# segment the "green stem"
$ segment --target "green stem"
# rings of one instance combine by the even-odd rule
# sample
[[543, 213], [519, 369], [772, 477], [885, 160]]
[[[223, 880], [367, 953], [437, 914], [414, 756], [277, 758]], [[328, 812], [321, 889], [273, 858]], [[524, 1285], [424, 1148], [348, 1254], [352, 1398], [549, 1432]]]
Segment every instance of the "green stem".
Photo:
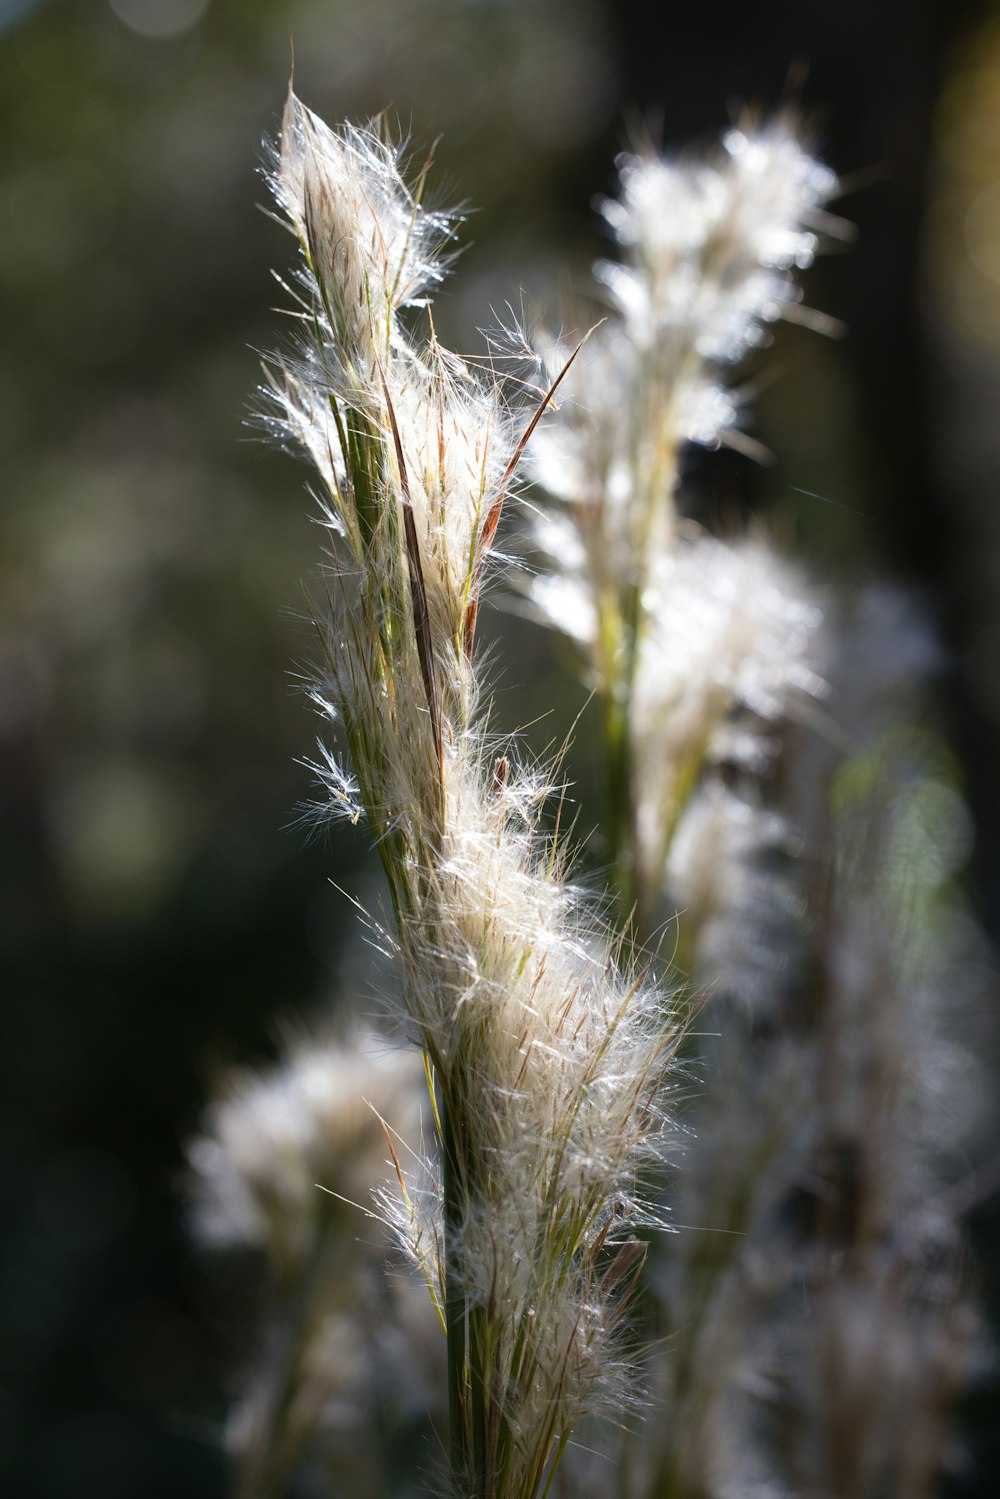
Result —
[[445, 1315], [447, 1346], [447, 1370], [449, 1417], [449, 1445], [451, 1476], [456, 1493], [461, 1491], [470, 1473], [467, 1393], [469, 1381], [466, 1296], [457, 1250], [465, 1219], [467, 1186], [465, 1164], [455, 1131], [454, 1106], [451, 1098], [442, 1096], [439, 1104], [442, 1134], [445, 1283]]
[[234, 1485], [235, 1499], [283, 1499], [310, 1431], [294, 1431], [288, 1419], [299, 1384], [303, 1352], [328, 1303], [330, 1287], [343, 1283], [346, 1266], [337, 1262], [342, 1258], [343, 1242], [340, 1223], [321, 1206], [315, 1242], [308, 1260], [291, 1283], [286, 1296], [279, 1291], [273, 1324], [275, 1338], [269, 1353], [263, 1391], [258, 1395], [257, 1418], [237, 1461]]

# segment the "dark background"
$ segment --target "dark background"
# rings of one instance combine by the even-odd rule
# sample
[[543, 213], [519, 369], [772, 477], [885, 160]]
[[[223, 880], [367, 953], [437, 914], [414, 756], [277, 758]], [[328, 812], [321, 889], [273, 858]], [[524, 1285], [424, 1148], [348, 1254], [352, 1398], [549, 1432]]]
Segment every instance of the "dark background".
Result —
[[[390, 108], [422, 145], [439, 136], [437, 177], [444, 194], [475, 204], [454, 284], [439, 304], [442, 338], [465, 351], [505, 299], [549, 303], [604, 247], [590, 201], [611, 186], [613, 156], [641, 121], [671, 147], [718, 134], [741, 102], [802, 102], [822, 153], [851, 188], [839, 210], [859, 228], [856, 244], [809, 274], [808, 301], [846, 323], [844, 341], [780, 329], [757, 400], [756, 432], [777, 455], [766, 470], [724, 453], [697, 465], [706, 504], [772, 510], [820, 578], [890, 575], [916, 584], [948, 652], [939, 710], [977, 830], [967, 887], [975, 914], [995, 944], [1000, 891], [997, 774], [1000, 727], [1000, 508], [1000, 16], [970, 3], [703, 4], [696, 8], [573, 0], [289, 0], [0, 0], [0, 454], [0, 748], [4, 828], [0, 1179], [0, 1492], [15, 1499], [223, 1494], [226, 1470], [218, 1448], [230, 1338], [183, 1222], [182, 1153], [218, 1064], [272, 1055], [275, 1016], [330, 1004], [358, 965], [352, 912], [327, 881], [362, 890], [372, 877], [363, 833], [308, 847], [289, 824], [309, 782], [294, 757], [309, 753], [315, 726], [290, 674], [310, 653], [299, 588], [318, 556], [301, 469], [255, 444], [241, 424], [258, 377], [257, 354], [281, 336], [269, 266], [288, 267], [293, 244], [260, 212], [259, 141], [276, 130], [294, 44], [297, 91], [329, 120]], [[540, 634], [504, 619], [499, 720], [511, 726], [575, 699]], [[968, 1459], [953, 1492], [989, 1494], [996, 1383], [986, 1372], [966, 1411]], [[969, 1215], [986, 1304], [998, 1217], [987, 1201]]]

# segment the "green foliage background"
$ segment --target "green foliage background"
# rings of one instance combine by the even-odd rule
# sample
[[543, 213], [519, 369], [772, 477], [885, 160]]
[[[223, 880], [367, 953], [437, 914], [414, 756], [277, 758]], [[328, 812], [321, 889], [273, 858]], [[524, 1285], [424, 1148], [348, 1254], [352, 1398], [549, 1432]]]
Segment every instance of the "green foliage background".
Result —
[[[311, 656], [299, 585], [316, 563], [318, 537], [294, 464], [265, 450], [242, 426], [263, 350], [282, 335], [269, 268], [288, 266], [292, 245], [260, 211], [259, 142], [276, 131], [293, 49], [297, 92], [326, 118], [363, 117], [388, 107], [422, 149], [440, 136], [434, 177], [444, 197], [475, 203], [454, 285], [437, 310], [443, 341], [472, 353], [475, 328], [520, 295], [547, 304], [603, 250], [588, 204], [610, 185], [612, 156], [642, 114], [673, 143], [724, 124], [731, 94], [780, 101], [796, 57], [816, 59], [803, 96], [828, 107], [837, 169], [887, 165], [889, 182], [843, 208], [865, 231], [850, 263], [828, 264], [810, 284], [810, 301], [848, 319], [854, 342], [840, 346], [784, 329], [770, 358], [756, 429], [780, 457], [766, 473], [725, 455], [698, 462], [701, 502], [722, 512], [770, 508], [827, 573], [887, 560], [928, 587], [960, 664], [947, 699], [981, 831], [978, 876], [986, 902], [996, 886], [995, 798], [987, 771], [1000, 705], [989, 650], [997, 526], [959, 520], [938, 544], [922, 539], [951, 503], [928, 475], [927, 383], [948, 378], [943, 354], [923, 378], [911, 358], [920, 281], [915, 246], [925, 210], [941, 39], [963, 12], [891, 4], [875, 22], [853, 3], [834, 24], [775, 3], [750, 33], [739, 6], [714, 3], [689, 27], [660, 7], [541, 0], [0, 0], [0, 462], [0, 754], [6, 851], [0, 912], [7, 990], [1, 1056], [0, 1211], [7, 1231], [0, 1257], [0, 1488], [15, 1497], [218, 1495], [225, 1485], [219, 1442], [232, 1328], [186, 1239], [178, 1199], [182, 1147], [219, 1061], [266, 1056], [275, 1015], [329, 1003], [356, 943], [352, 913], [328, 879], [361, 890], [369, 877], [363, 834], [308, 848], [289, 823], [309, 784], [294, 758], [309, 751], [314, 724], [289, 672]], [[507, 618], [498, 666], [500, 723], [532, 722], [537, 747], [562, 734], [581, 701], [540, 632]], [[996, 380], [996, 349], [950, 328], [946, 306], [935, 325], [953, 357], [980, 359]], [[905, 68], [879, 95], [862, 43], [876, 50], [896, 41]], [[586, 828], [596, 821], [585, 719], [575, 758]], [[986, 459], [958, 471], [973, 496], [985, 489]], [[239, 1271], [229, 1270], [228, 1307], [240, 1304]]]

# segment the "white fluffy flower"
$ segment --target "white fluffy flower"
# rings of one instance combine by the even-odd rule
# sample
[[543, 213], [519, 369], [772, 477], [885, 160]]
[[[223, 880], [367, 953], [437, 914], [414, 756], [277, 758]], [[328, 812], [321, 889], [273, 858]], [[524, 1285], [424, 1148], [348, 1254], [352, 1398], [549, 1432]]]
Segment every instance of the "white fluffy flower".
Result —
[[265, 1073], [236, 1072], [207, 1111], [204, 1132], [189, 1144], [196, 1231], [205, 1242], [218, 1246], [241, 1244], [263, 1248], [280, 1274], [300, 1270], [330, 1203], [325, 1188], [364, 1206], [386, 1175], [386, 1143], [380, 1115], [411, 1136], [418, 1133], [423, 1071], [415, 1054], [392, 1048], [373, 1032], [363, 1030], [346, 1038], [302, 1038], [280, 1065]]
[[394, 332], [393, 315], [399, 308], [419, 302], [428, 288], [440, 281], [444, 269], [439, 247], [451, 232], [452, 221], [447, 214], [429, 213], [407, 187], [399, 168], [399, 153], [374, 126], [364, 129], [346, 125], [333, 130], [290, 93], [286, 104], [276, 164], [271, 176], [272, 190], [306, 250], [309, 272], [320, 294], [320, 305], [330, 323], [331, 347], [339, 344], [370, 377], [373, 355], [385, 352]]
[[[816, 639], [822, 616], [789, 565], [762, 543], [726, 544], [689, 529], [658, 560], [643, 603], [649, 623], [638, 652], [630, 704], [640, 861], [649, 879], [659, 880], [671, 834], [704, 764], [726, 758], [758, 771], [769, 756], [765, 727], [795, 710], [796, 702], [822, 695], [825, 683], [815, 669]], [[745, 719], [733, 733], [734, 716], [743, 709]]]
[[819, 243], [813, 225], [821, 208], [837, 191], [836, 175], [809, 155], [785, 125], [778, 121], [756, 130], [733, 129], [726, 135], [718, 161], [675, 164], [649, 156], [625, 156], [620, 164], [621, 196], [604, 204], [604, 214], [628, 257], [624, 265], [603, 265], [598, 269], [637, 344], [651, 349], [666, 341], [707, 361], [734, 362], [761, 337], [761, 325], [774, 321], [797, 295], [790, 273], [810, 266]]

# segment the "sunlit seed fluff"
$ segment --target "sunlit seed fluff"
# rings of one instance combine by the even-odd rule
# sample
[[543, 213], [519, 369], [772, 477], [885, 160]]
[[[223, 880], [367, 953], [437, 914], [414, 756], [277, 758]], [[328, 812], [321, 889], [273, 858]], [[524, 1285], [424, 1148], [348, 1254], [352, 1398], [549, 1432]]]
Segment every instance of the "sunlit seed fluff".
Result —
[[[757, 770], [754, 762], [766, 754], [766, 742], [758, 725], [779, 720], [802, 702], [824, 694], [824, 682], [818, 671], [820, 612], [788, 565], [761, 542], [727, 545], [702, 533], [688, 531], [657, 562], [644, 603], [649, 629], [640, 644], [633, 689], [631, 718], [641, 853], [653, 873], [658, 869], [664, 828], [672, 827], [680, 807], [677, 799], [693, 764], [733, 756]], [[732, 715], [741, 708], [752, 716], [739, 734], [730, 732]]]
[[[563, 1091], [578, 1089], [592, 1062], [594, 1047], [604, 1042], [618, 1066], [628, 1053], [633, 1069], [647, 1065], [643, 1031], [660, 1022], [660, 997], [643, 986], [637, 989], [612, 1039], [609, 1028], [624, 1000], [602, 930], [579, 897], [547, 869], [548, 848], [537, 841], [536, 824], [544, 788], [513, 765], [501, 787], [488, 786], [466, 744], [449, 756], [443, 842], [435, 878], [433, 915], [439, 960], [413, 976], [416, 1003], [425, 1022], [459, 1043], [465, 1030], [485, 1025], [483, 1063], [501, 1086], [524, 1084], [521, 1115], [510, 1126], [525, 1133], [533, 1151], [545, 1149], [551, 1113]], [[536, 1132], [526, 1126], [536, 1105], [541, 1111]], [[592, 1079], [594, 1089], [604, 1085], [601, 1070]], [[528, 1084], [542, 1076], [546, 1084], [533, 1091]], [[589, 1117], [586, 1109], [576, 1115], [581, 1128]], [[633, 1052], [621, 1053], [629, 1037]]]
[[379, 1113], [404, 1132], [416, 1131], [423, 1072], [413, 1054], [394, 1050], [372, 1032], [361, 1031], [349, 1038], [300, 1039], [280, 1065], [265, 1073], [235, 1072], [206, 1111], [205, 1130], [188, 1147], [195, 1226], [200, 1237], [212, 1246], [243, 1245], [264, 1249], [279, 1274], [295, 1273], [303, 1263], [330, 1199], [321, 1190], [324, 1186], [364, 1206], [374, 1186], [386, 1176], [386, 1144]]
[[407, 187], [399, 170], [399, 154], [374, 124], [366, 129], [345, 125], [334, 131], [289, 93], [271, 185], [277, 199], [305, 247], [324, 310], [334, 323], [331, 332], [359, 373], [372, 377], [376, 357], [384, 357], [393, 334], [393, 314], [400, 308], [417, 303], [428, 288], [440, 280], [443, 273], [440, 246], [450, 233], [452, 221], [447, 214], [428, 212]]
[[670, 843], [663, 879], [670, 904], [681, 912], [685, 944], [695, 952], [695, 977], [713, 993], [736, 999], [760, 1015], [778, 1009], [803, 932], [804, 900], [793, 876], [794, 857], [799, 847], [784, 816], [726, 787], [721, 780], [709, 780], [687, 802]]
[[[624, 503], [631, 485], [628, 412], [636, 381], [635, 356], [623, 326], [612, 319], [594, 329], [567, 371], [559, 389], [556, 411], [540, 425], [528, 454], [531, 476], [550, 494], [564, 502], [593, 502], [608, 492]], [[573, 352], [573, 346], [559, 340], [540, 340], [540, 353], [547, 369], [554, 374], [563, 369]]]
[[741, 446], [737, 434], [740, 416], [740, 398], [733, 392], [713, 379], [693, 377], [684, 381], [678, 389], [676, 401], [676, 420], [678, 433], [682, 440], [709, 448], [716, 447], [725, 440], [734, 446]]
[[[650, 712], [661, 702], [669, 713], [690, 697], [723, 693], [766, 720], [780, 716], [793, 692], [822, 693], [824, 684], [811, 665], [814, 637], [822, 616], [791, 565], [763, 541], [748, 540], [726, 544], [690, 526], [671, 551], [658, 558], [644, 602], [652, 625], [642, 696]], [[667, 672], [658, 678], [653, 674], [656, 651], [666, 656]], [[706, 669], [697, 671], [691, 663], [695, 657]]]
[[732, 200], [739, 222], [728, 227], [734, 239], [742, 235], [759, 263], [779, 269], [806, 268], [812, 261], [817, 245], [816, 225], [820, 222], [829, 229], [829, 219], [819, 216], [819, 211], [839, 190], [836, 173], [808, 154], [787, 124], [778, 119], [761, 128], [732, 128], [722, 141], [731, 163]]
[[676, 164], [649, 156], [625, 156], [620, 164], [621, 196], [602, 205], [604, 214], [628, 256], [625, 265], [602, 264], [598, 272], [623, 314], [633, 337], [644, 346], [663, 338], [683, 339], [705, 360], [734, 362], [759, 339], [761, 325], [773, 321], [796, 295], [789, 272], [811, 265], [818, 244], [814, 223], [837, 224], [818, 212], [837, 190], [836, 175], [809, 156], [781, 120], [764, 127], [727, 133], [719, 160]]
[[482, 528], [496, 500], [517, 440], [516, 417], [503, 403], [498, 388], [473, 375], [462, 362], [434, 345], [427, 360], [396, 363], [390, 389], [399, 440], [399, 455], [393, 453], [400, 484], [405, 470], [406, 486], [422, 545], [421, 563], [430, 606], [436, 610], [442, 630], [454, 632], [470, 599]]
[[474, 1057], [475, 1096], [462, 1128], [483, 1175], [472, 1178], [462, 1217], [444, 1243], [428, 1232], [422, 1215], [394, 1214], [403, 1240], [416, 1227], [415, 1256], [426, 1268], [432, 1245], [471, 1308], [495, 1309], [496, 1360], [491, 1375], [504, 1418], [523, 1445], [525, 1476], [553, 1419], [565, 1432], [582, 1413], [604, 1407], [611, 1385], [623, 1399], [628, 1382], [615, 1350], [616, 1300], [628, 1284], [601, 1280], [635, 1224], [649, 1219], [636, 1194], [640, 1170], [661, 1148], [663, 1129], [662, 1070], [673, 1043], [662, 998], [647, 982], [631, 985], [614, 971], [603, 934], [584, 904], [547, 871], [533, 845], [533, 792], [522, 798], [515, 767], [500, 792], [454, 764], [449, 767], [450, 800], [435, 897], [429, 911], [435, 946], [427, 964], [416, 949], [417, 932], [402, 935], [408, 963], [411, 1006], [442, 1057]]
[[[411, 1418], [419, 1419], [440, 1388], [438, 1323], [424, 1289], [405, 1277], [384, 1275], [390, 1238], [364, 1219], [378, 1217], [372, 1189], [390, 1173], [389, 1121], [418, 1138], [424, 1078], [418, 1057], [395, 1050], [365, 1027], [338, 1035], [298, 1035], [278, 1064], [261, 1074], [233, 1073], [206, 1113], [205, 1132], [188, 1146], [195, 1228], [212, 1247], [248, 1247], [262, 1252], [266, 1267], [255, 1303], [252, 1357], [244, 1350], [238, 1396], [225, 1425], [239, 1492], [256, 1493], [281, 1488], [304, 1458], [367, 1492], [378, 1486], [393, 1461], [393, 1423], [385, 1414], [408, 1406]], [[380, 1351], [390, 1335], [393, 1340], [391, 1359]], [[246, 1320], [245, 1284], [240, 1315]]]

